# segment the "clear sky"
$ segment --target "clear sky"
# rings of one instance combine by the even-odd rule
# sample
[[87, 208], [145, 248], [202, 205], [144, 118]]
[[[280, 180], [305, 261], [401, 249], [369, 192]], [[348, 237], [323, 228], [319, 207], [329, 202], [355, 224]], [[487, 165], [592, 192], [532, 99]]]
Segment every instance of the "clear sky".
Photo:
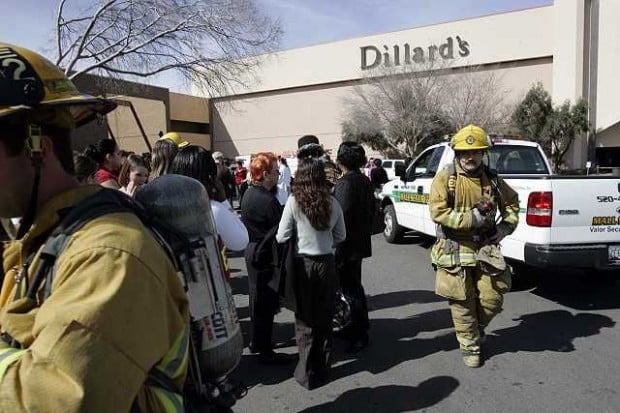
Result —
[[[256, 0], [266, 13], [275, 18], [280, 19], [284, 32], [280, 49], [287, 49], [346, 39], [479, 16], [552, 4], [553, 0]], [[54, 29], [57, 0], [0, 0], [2, 7], [2, 18], [3, 22], [0, 26], [0, 40], [29, 48], [53, 56]], [[188, 90], [173, 74], [152, 79], [148, 83], [158, 84], [179, 91]], [[76, 0], [69, 0], [70, 4]]]

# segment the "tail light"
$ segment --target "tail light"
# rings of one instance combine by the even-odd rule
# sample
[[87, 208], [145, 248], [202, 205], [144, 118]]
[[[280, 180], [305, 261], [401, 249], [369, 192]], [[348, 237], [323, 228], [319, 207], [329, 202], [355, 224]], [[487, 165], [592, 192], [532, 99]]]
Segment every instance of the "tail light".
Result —
[[552, 192], [531, 192], [528, 198], [526, 221], [528, 225], [539, 227], [550, 227], [552, 222], [553, 200]]

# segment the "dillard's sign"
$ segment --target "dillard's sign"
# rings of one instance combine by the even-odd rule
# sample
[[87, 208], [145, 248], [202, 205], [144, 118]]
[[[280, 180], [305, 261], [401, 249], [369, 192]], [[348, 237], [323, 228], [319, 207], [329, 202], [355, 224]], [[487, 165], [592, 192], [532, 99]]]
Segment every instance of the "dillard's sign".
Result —
[[412, 48], [407, 42], [403, 45], [394, 45], [390, 53], [390, 46], [382, 45], [383, 51], [375, 46], [361, 46], [361, 70], [367, 70], [372, 69], [382, 64], [385, 66], [398, 66], [402, 64], [409, 65], [413, 63], [423, 63], [427, 61], [434, 61], [439, 57], [446, 60], [455, 58], [455, 46], [458, 46], [458, 56], [465, 57], [470, 54], [470, 44], [459, 36], [455, 36], [457, 45], [452, 37], [448, 37], [445, 42], [440, 45], [431, 45], [426, 48], [418, 47]]

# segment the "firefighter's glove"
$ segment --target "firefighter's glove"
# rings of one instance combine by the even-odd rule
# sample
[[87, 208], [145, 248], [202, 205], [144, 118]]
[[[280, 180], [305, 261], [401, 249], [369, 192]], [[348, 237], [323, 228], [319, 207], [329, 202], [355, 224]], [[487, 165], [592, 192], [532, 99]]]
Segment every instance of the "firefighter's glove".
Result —
[[491, 242], [497, 244], [501, 242], [506, 236], [510, 235], [513, 231], [512, 227], [506, 223], [502, 222], [496, 226], [495, 232], [489, 239]]
[[485, 216], [490, 212], [495, 210], [495, 205], [491, 199], [484, 197], [482, 197], [475, 206], [475, 208], [479, 211], [481, 215]]

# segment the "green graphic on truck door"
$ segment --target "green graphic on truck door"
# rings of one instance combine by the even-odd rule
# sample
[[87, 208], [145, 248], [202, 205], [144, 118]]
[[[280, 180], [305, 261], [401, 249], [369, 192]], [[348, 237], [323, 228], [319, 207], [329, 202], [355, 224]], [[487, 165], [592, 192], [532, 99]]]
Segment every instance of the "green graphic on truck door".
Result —
[[430, 195], [429, 193], [424, 193], [420, 194], [418, 193], [414, 193], [398, 190], [392, 191], [392, 196], [393, 202], [404, 202], [420, 204], [428, 204]]

